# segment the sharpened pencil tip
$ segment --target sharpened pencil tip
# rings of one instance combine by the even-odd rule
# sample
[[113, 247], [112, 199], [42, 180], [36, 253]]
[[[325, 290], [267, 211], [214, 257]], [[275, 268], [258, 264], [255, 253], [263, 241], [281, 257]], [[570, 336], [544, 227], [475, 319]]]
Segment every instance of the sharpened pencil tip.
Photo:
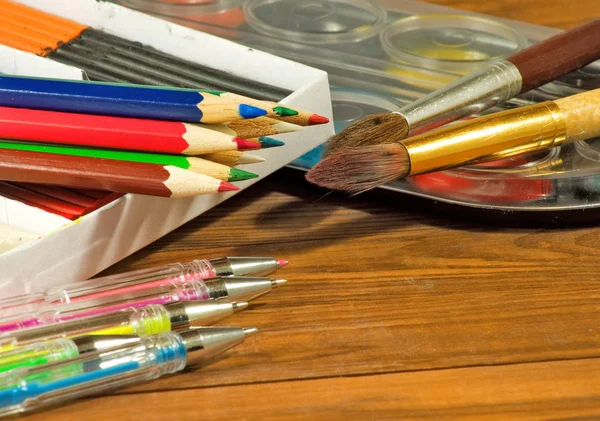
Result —
[[249, 303], [244, 301], [239, 301], [241, 302], [236, 302], [232, 303], [232, 305], [234, 312], [238, 312], [243, 310], [247, 308], [249, 305]]
[[240, 190], [240, 188], [228, 182], [224, 181], [222, 181], [219, 186], [218, 191], [219, 192], [236, 191]]
[[259, 137], [258, 140], [261, 146], [261, 148], [265, 149], [268, 148], [284, 146], [285, 142], [275, 139], [268, 137], [262, 136], [264, 137]]
[[238, 146], [238, 149], [259, 149], [261, 148], [261, 144], [259, 142], [247, 140], [242, 138], [236, 137], [234, 137], [233, 140]]
[[267, 110], [253, 106], [245, 104], [240, 104], [238, 108], [240, 116], [245, 119], [250, 119], [263, 116], [267, 114]]
[[239, 157], [238, 162], [239, 165], [250, 164], [265, 162], [265, 158], [255, 155], [244, 153]]
[[229, 172], [228, 182], [242, 181], [250, 179], [257, 178], [258, 176], [257, 174], [239, 169], [235, 168], [231, 168]]
[[309, 125], [314, 125], [325, 124], [329, 123], [329, 119], [327, 117], [316, 114], [314, 114], [310, 116], [308, 121]]
[[278, 279], [276, 280], [271, 280], [272, 289], [273, 288], [277, 288], [282, 285], [288, 282], [287, 281], [286, 279]]
[[254, 328], [256, 327], [252, 328], [244, 328], [244, 332], [245, 336], [248, 336], [254, 334], [258, 332], [258, 328]]
[[295, 116], [299, 114], [296, 110], [280, 105], [278, 105], [272, 109], [278, 116], [282, 117]]
[[276, 261], [277, 265], [280, 268], [282, 268], [288, 265], [289, 263], [289, 261], [287, 260], [281, 259]]

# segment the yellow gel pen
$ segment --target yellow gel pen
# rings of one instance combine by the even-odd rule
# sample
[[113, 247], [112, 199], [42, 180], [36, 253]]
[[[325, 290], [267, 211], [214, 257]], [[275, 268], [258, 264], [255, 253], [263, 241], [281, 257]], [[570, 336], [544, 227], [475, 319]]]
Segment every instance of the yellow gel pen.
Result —
[[132, 308], [45, 325], [28, 328], [0, 335], [0, 358], [8, 351], [38, 342], [61, 338], [71, 338], [84, 335], [127, 335], [148, 336], [183, 328], [194, 322], [199, 322], [206, 324], [219, 319], [247, 307], [247, 303], [236, 303], [220, 301], [190, 301], [186, 302], [177, 302], [164, 305], [154, 304], [139, 308]]

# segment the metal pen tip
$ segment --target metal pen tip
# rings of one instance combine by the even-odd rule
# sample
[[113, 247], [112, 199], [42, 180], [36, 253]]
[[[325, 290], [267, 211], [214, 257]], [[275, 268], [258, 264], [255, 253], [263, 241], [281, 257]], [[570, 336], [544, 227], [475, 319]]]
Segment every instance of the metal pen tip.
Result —
[[245, 336], [248, 336], [254, 334], [258, 332], [258, 328], [254, 328], [256, 327], [252, 328], [244, 328], [244, 332]]
[[245, 301], [240, 301], [238, 302], [234, 302], [232, 303], [233, 311], [236, 312], [242, 311], [242, 310], [246, 309], [249, 305], [249, 303]]
[[286, 279], [278, 279], [276, 280], [271, 280], [272, 289], [273, 288], [277, 288], [282, 285], [288, 282], [287, 281]]

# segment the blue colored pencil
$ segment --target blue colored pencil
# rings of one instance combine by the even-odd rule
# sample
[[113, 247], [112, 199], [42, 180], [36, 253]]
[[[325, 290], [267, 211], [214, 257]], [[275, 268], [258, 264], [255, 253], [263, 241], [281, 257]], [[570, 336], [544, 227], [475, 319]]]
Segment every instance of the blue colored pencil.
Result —
[[157, 87], [142, 85], [117, 84], [100, 82], [66, 80], [0, 75], [0, 106], [80, 113], [184, 122], [214, 124], [258, 117], [266, 115], [266, 110], [229, 98], [223, 98], [210, 91], [201, 91], [188, 89]]

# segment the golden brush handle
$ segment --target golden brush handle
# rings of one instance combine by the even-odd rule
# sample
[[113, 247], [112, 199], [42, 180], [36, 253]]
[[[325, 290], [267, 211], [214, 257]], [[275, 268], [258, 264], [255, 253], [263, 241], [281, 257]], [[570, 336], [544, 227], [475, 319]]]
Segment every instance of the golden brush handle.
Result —
[[481, 160], [491, 160], [537, 150], [547, 149], [562, 144], [566, 137], [566, 128], [563, 114], [553, 101], [546, 102], [487, 115], [405, 139], [402, 143], [408, 152], [410, 159], [410, 176], [464, 165]]
[[[565, 123], [565, 142], [574, 142], [593, 138], [600, 137], [600, 89], [596, 89], [557, 100], [553, 101], [559, 109]], [[475, 161], [477, 163], [481, 163], [499, 160], [513, 156], [536, 152], [541, 150], [539, 142], [535, 141], [534, 142], [522, 144], [516, 147], [496, 152]]]
[[572, 142], [600, 137], [600, 89], [590, 91], [559, 99], [554, 101], [558, 106], [564, 117], [566, 125], [566, 136], [568, 141]]
[[549, 101], [529, 106], [503, 111], [428, 132], [402, 141], [409, 154], [410, 160], [410, 171], [408, 175], [413, 175], [455, 167], [477, 162], [485, 162], [552, 148], [567, 142], [571, 142], [600, 137], [600, 88], [554, 101]]

